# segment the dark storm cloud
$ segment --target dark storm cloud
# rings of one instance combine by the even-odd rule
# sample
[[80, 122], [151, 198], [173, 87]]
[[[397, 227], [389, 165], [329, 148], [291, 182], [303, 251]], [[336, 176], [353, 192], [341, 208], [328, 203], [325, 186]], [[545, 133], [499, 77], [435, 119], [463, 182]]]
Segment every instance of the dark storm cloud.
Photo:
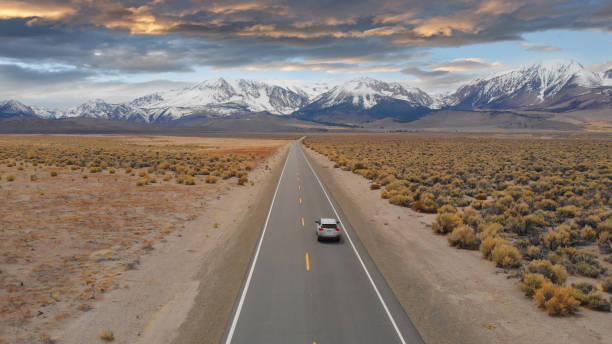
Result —
[[62, 70], [43, 70], [24, 67], [12, 64], [0, 64], [0, 79], [4, 85], [8, 83], [12, 84], [45, 83], [70, 82], [78, 80], [82, 80], [93, 75], [93, 72], [87, 71], [70, 69]]
[[[15, 61], [20, 61], [28, 63], [54, 63], [73, 66], [79, 68], [107, 72], [153, 72], [176, 71], [191, 71], [193, 45], [179, 38], [170, 36], [131, 35], [104, 28], [91, 27], [86, 30], [76, 30], [63, 26], [48, 27], [46, 35], [30, 34], [16, 35], [7, 39], [0, 38], [0, 56]], [[27, 24], [22, 22], [21, 25], [14, 23], [13, 26], [22, 32], [26, 32]], [[206, 44], [202, 43], [196, 46], [202, 49]], [[0, 20], [0, 28], [5, 21]]]
[[41, 95], [48, 95], [59, 90], [74, 89], [75, 85], [81, 83], [87, 83], [95, 73], [90, 71], [74, 69], [52, 70], [38, 69], [11, 64], [0, 64], [0, 99], [6, 99], [26, 96], [33, 93]]
[[39, 25], [28, 25], [28, 19], [20, 18], [11, 18], [13, 19], [0, 20], [0, 39], [8, 39], [17, 37], [40, 36], [46, 35], [51, 33], [50, 28], [45, 26]]
[[193, 66], [211, 66], [217, 68], [226, 68], [287, 62], [295, 58], [333, 61], [347, 59], [369, 62], [377, 61], [396, 62], [409, 60], [414, 54], [411, 48], [394, 45], [389, 46], [386, 42], [371, 37], [359, 38], [331, 38], [327, 37], [307, 40], [299, 42], [289, 38], [269, 39], [256, 39], [244, 36], [224, 37], [213, 39], [203, 39], [199, 36], [174, 34], [154, 35], [132, 35], [113, 29], [91, 27], [87, 30], [74, 30], [60, 26], [48, 27], [49, 35], [25, 35], [5, 40], [0, 45], [0, 55], [6, 58], [31, 63], [39, 62], [68, 64], [77, 67], [112, 73], [126, 72], [130, 73], [176, 71], [190, 71]]
[[[379, 1], [347, 0], [288, 0], [282, 1], [260, 0], [256, 1], [134, 0], [107, 1], [5, 0], [0, 9], [0, 56], [20, 61], [56, 63], [108, 73], [129, 72], [191, 71], [194, 66], [262, 68], [266, 66], [293, 68], [299, 63], [319, 69], [326, 66], [337, 67], [337, 63], [352, 64], [357, 68], [378, 64], [382, 67], [412, 59], [425, 47], [452, 46], [508, 40], [521, 40], [524, 33], [550, 29], [611, 29], [612, 6], [605, 0], [590, 0], [578, 2], [574, 0], [461, 0], [449, 2], [445, 0]], [[533, 46], [528, 49], [550, 49], [544, 46]]]

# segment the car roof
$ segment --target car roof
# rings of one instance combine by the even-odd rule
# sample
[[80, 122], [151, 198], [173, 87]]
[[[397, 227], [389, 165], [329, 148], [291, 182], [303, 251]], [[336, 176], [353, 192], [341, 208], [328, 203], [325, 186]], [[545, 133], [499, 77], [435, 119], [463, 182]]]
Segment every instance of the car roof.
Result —
[[337, 223], [336, 219], [330, 218], [321, 218], [321, 224], [335, 224]]

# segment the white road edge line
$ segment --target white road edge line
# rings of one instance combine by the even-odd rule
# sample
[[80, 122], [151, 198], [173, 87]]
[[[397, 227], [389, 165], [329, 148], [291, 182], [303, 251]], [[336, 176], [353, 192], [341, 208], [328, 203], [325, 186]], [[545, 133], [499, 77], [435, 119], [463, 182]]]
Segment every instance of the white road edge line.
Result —
[[308, 160], [305, 155], [300, 145], [300, 150], [304, 158], [318, 182], [320, 186], [332, 208], [341, 225], [345, 230], [346, 237], [347, 237], [352, 248], [358, 259], [382, 305], [398, 336], [402, 344], [406, 344], [402, 334], [397, 325], [390, 311], [378, 289], [375, 284], [375, 283], [365, 265], [355, 246], [352, 241], [348, 232], [343, 224], [341, 219], [325, 189], [321, 181]]
[[225, 343], [230, 344], [232, 340], [234, 332], [236, 328], [237, 324], [246, 296], [248, 290], [250, 285], [251, 280], [258, 257], [263, 240], [271, 214], [273, 208], [280, 184], [282, 180], [292, 147], [290, 147], [280, 176], [275, 190], [274, 194], [260, 238], [257, 247], [247, 278], [246, 282], [233, 318], [231, 326]]

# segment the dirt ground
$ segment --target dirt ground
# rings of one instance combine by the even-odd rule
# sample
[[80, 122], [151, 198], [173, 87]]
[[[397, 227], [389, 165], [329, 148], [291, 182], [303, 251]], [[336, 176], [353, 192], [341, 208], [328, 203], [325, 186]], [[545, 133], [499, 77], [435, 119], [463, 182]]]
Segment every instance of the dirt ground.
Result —
[[433, 234], [430, 225], [435, 215], [419, 214], [407, 208], [392, 205], [380, 197], [380, 190], [370, 190], [368, 181], [357, 174], [332, 168], [334, 164], [321, 154], [305, 149], [325, 183], [330, 189], [373, 259], [426, 342], [437, 343], [608, 343], [612, 337], [612, 314], [593, 311], [581, 308], [578, 315], [565, 318], [550, 317], [536, 307], [534, 301], [524, 296], [516, 285], [516, 278], [512, 283], [506, 280], [511, 277], [481, 257], [479, 252], [450, 248], [445, 237]]
[[[115, 337], [114, 343], [143, 343], [150, 344], [194, 342], [181, 340], [188, 331], [182, 328], [192, 312], [203, 311], [206, 321], [197, 325], [206, 329], [206, 335], [199, 338], [198, 342], [207, 343], [218, 342], [223, 331], [236, 294], [241, 285], [244, 274], [239, 268], [245, 269], [252, 252], [252, 247], [243, 248], [238, 254], [231, 247], [244, 236], [256, 238], [262, 226], [249, 227], [251, 233], [245, 233], [239, 223], [249, 220], [257, 202], [266, 203], [261, 199], [267, 189], [274, 185], [283, 161], [286, 150], [285, 148], [267, 160], [270, 170], [259, 168], [253, 171], [250, 176], [255, 182], [253, 186], [224, 188], [221, 192], [205, 196], [206, 207], [199, 216], [187, 224], [181, 232], [167, 237], [165, 242], [158, 243], [152, 252], [141, 258], [140, 268], [124, 273], [119, 280], [121, 287], [105, 295], [104, 299], [94, 304], [94, 308], [53, 331], [52, 338], [59, 343], [90, 343], [103, 342], [97, 338], [103, 329], [112, 331]], [[226, 281], [225, 270], [237, 270], [238, 280]], [[228, 256], [237, 261], [242, 260], [244, 266], [237, 266]], [[235, 294], [227, 293], [235, 288]]]
[[[210, 247], [222, 245], [224, 232], [242, 213], [230, 212], [233, 206], [248, 208], [248, 201], [254, 202], [272, 173], [270, 168], [280, 160], [279, 150], [287, 141], [255, 139], [140, 137], [115, 137], [127, 142], [145, 145], [192, 145], [217, 152], [248, 153], [260, 157], [249, 175], [249, 183], [239, 187], [234, 177], [214, 184], [204, 183], [204, 176], [196, 176], [196, 185], [181, 185], [172, 180], [136, 187], [138, 170], [129, 175], [120, 169], [115, 172], [86, 173], [87, 171], [27, 164], [0, 168], [0, 343], [31, 343], [53, 338], [56, 342], [94, 343], [100, 341], [99, 332], [105, 329], [112, 331], [118, 343], [128, 343], [141, 336], [143, 343], [152, 343], [147, 325], [161, 318], [166, 320], [152, 327], [159, 333], [155, 337], [166, 343], [172, 332], [163, 330], [179, 326], [190, 307], [188, 300], [198, 293], [198, 285], [191, 278], [207, 260]], [[43, 136], [1, 136], [0, 144], [46, 141]]]

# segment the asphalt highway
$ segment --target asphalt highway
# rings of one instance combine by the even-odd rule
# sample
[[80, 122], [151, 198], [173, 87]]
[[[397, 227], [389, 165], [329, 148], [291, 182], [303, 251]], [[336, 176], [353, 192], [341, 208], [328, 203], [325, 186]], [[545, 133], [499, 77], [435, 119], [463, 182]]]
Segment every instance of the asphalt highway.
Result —
[[[249, 267], [248, 272], [225, 331], [222, 343], [312, 344], [369, 343], [422, 343], [421, 337], [354, 233], [339, 207], [316, 175], [302, 150], [300, 141], [296, 141], [290, 148], [263, 230]], [[322, 217], [338, 218], [341, 222], [342, 238], [340, 242], [317, 242], [314, 221]]]

